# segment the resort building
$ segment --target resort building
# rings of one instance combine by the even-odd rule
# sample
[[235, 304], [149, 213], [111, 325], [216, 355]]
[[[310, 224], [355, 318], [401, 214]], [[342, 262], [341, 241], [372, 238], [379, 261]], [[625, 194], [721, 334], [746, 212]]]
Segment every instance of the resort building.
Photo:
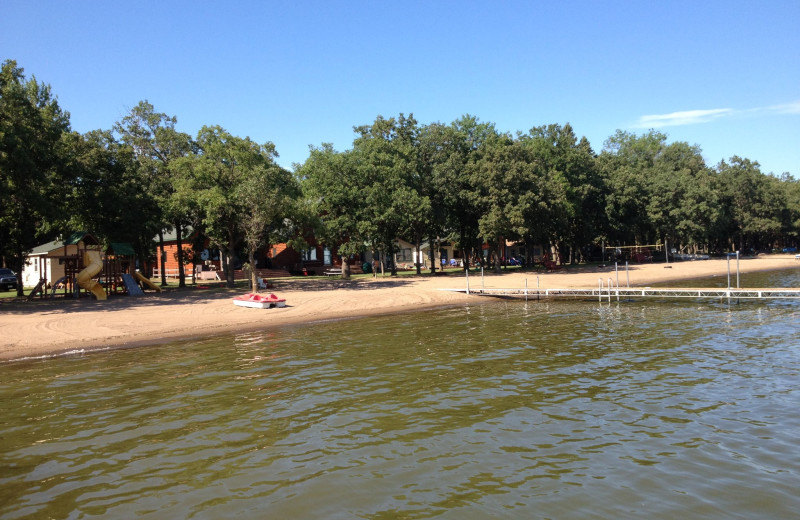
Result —
[[23, 269], [22, 278], [23, 286], [28, 287], [36, 286], [44, 278], [50, 284], [65, 276], [65, 259], [75, 257], [89, 245], [93, 246], [99, 244], [96, 238], [88, 232], [77, 232], [69, 236], [66, 240], [59, 239], [38, 246], [28, 255]]

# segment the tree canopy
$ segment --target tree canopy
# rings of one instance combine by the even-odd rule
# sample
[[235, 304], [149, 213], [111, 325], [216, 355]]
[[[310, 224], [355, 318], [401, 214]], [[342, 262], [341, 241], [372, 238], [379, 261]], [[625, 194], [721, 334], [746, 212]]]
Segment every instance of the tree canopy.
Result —
[[[188, 134], [176, 130], [177, 117], [157, 112], [151, 103], [145, 100], [138, 103], [123, 119], [115, 124], [114, 129], [121, 137], [122, 142], [131, 147], [138, 163], [141, 183], [156, 200], [159, 211], [151, 216], [159, 223], [159, 236], [163, 250], [163, 230], [175, 229], [178, 245], [179, 286], [185, 286], [185, 279], [182, 237], [185, 227], [190, 224], [186, 199], [178, 188], [182, 182], [180, 169], [172, 168], [172, 163], [190, 154], [194, 149], [194, 144]], [[162, 284], [166, 283], [165, 278], [164, 259], [162, 256]]]
[[734, 156], [711, 167], [705, 163], [700, 145], [669, 141], [666, 134], [653, 130], [638, 135], [620, 130], [608, 138], [599, 154], [569, 123], [533, 126], [526, 132], [505, 132], [469, 113], [449, 123], [420, 124], [413, 115], [377, 116], [372, 122], [355, 127], [352, 148], [337, 152], [329, 143], [310, 147], [308, 158], [291, 173], [277, 165], [278, 152], [271, 142], [260, 144], [215, 125], [201, 127], [195, 138], [177, 129], [177, 118], [158, 111], [147, 100], [140, 102], [108, 130], [96, 130], [82, 134], [70, 130], [69, 114], [60, 107], [49, 86], [31, 78], [12, 60], [7, 60], [0, 71], [0, 188], [4, 196], [0, 211], [0, 253], [3, 263], [21, 272], [27, 254], [36, 244], [81, 226], [108, 240], [132, 242], [143, 260], [152, 256], [152, 238], [174, 228], [177, 234], [181, 284], [185, 283], [182, 235], [188, 225], [202, 232], [222, 251], [227, 283], [233, 285], [233, 269], [243, 251], [252, 265], [256, 252], [279, 241], [302, 245], [311, 236], [341, 256], [344, 277], [349, 276], [349, 259], [368, 251], [391, 256], [400, 238], [415, 245], [418, 273], [424, 242], [432, 252], [447, 241], [462, 252], [465, 266], [491, 258], [499, 269], [507, 240], [524, 244], [529, 264], [537, 247], [557, 254], [562, 262], [584, 262], [598, 243], [633, 246], [668, 242], [672, 247], [697, 251], [759, 250], [800, 245], [800, 182], [786, 172], [779, 176], [763, 173], [755, 160]]
[[13, 59], [3, 62], [0, 74], [0, 190], [3, 200], [0, 210], [0, 254], [18, 274], [17, 294], [22, 295], [21, 273], [25, 257], [30, 250], [55, 230], [65, 221], [65, 209], [58, 188], [69, 183], [68, 172], [63, 166], [63, 140], [70, 130], [69, 114], [61, 109], [49, 86], [38, 82], [36, 78], [26, 79], [23, 71]]
[[224, 253], [223, 265], [228, 286], [234, 287], [234, 257], [238, 244], [246, 243], [251, 254], [283, 226], [292, 201], [298, 195], [299, 189], [290, 173], [273, 162], [277, 154], [272, 143], [258, 144], [247, 138], [236, 137], [219, 126], [204, 126], [196, 137], [197, 152], [175, 163], [172, 168], [181, 171], [186, 181], [181, 193], [190, 192], [195, 201], [199, 218], [207, 235]]

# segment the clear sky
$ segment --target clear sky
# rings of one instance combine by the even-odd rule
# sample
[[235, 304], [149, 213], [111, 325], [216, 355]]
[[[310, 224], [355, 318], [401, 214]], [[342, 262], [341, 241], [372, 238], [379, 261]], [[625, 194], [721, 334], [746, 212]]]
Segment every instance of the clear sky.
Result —
[[652, 128], [668, 133], [669, 140], [700, 145], [709, 166], [735, 155], [758, 161], [766, 174], [789, 172], [800, 179], [800, 0], [582, 1], [301, 1], [83, 1], [3, 0], [0, 10], [0, 60], [15, 59], [27, 74], [51, 85], [77, 132], [109, 128], [142, 99], [148, 99], [157, 110], [178, 117], [178, 128], [193, 135], [204, 125], [219, 124], [235, 135], [275, 142], [283, 167], [306, 160], [309, 146], [329, 142], [341, 151], [352, 147], [353, 126], [371, 123], [376, 117], [412, 113], [420, 123], [449, 122], [468, 113], [495, 124], [500, 131], [526, 131], [534, 126], [568, 122], [598, 150], [617, 129], [640, 133]]

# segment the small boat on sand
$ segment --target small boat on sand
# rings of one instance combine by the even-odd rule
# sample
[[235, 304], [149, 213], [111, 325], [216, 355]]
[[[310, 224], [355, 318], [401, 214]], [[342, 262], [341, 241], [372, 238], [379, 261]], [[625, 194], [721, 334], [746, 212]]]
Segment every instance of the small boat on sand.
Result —
[[284, 307], [286, 300], [271, 293], [267, 295], [252, 293], [248, 293], [243, 295], [233, 298], [233, 303], [238, 306], [265, 309], [275, 307]]

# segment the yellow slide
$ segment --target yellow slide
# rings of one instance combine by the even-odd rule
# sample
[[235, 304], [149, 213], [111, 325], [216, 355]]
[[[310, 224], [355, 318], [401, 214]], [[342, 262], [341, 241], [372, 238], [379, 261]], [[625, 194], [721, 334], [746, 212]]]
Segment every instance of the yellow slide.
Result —
[[103, 262], [99, 251], [89, 250], [84, 252], [83, 261], [86, 266], [77, 276], [76, 280], [79, 286], [84, 289], [88, 290], [93, 293], [98, 300], [106, 300], [107, 298], [105, 291], [101, 284], [93, 279], [103, 268]]
[[143, 276], [140, 272], [136, 271], [133, 272], [134, 276], [144, 284], [150, 288], [156, 290], [157, 292], [161, 292], [161, 288], [158, 286], [152, 283], [147, 277]]

